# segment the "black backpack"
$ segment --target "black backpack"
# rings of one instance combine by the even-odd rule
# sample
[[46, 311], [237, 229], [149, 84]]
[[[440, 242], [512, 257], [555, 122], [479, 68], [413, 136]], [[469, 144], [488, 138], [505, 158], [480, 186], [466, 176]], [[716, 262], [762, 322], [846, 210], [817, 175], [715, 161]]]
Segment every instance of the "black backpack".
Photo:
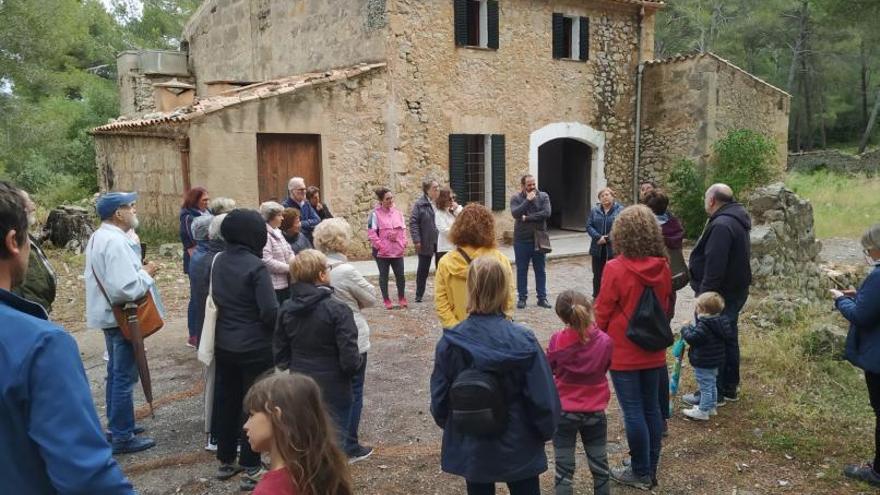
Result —
[[499, 436], [506, 430], [508, 414], [506, 396], [501, 378], [495, 373], [470, 367], [460, 372], [453, 381], [449, 392], [452, 424], [456, 430], [468, 435], [487, 437]]
[[646, 351], [658, 351], [671, 346], [675, 341], [666, 315], [652, 287], [645, 286], [636, 308], [629, 322], [625, 336]]

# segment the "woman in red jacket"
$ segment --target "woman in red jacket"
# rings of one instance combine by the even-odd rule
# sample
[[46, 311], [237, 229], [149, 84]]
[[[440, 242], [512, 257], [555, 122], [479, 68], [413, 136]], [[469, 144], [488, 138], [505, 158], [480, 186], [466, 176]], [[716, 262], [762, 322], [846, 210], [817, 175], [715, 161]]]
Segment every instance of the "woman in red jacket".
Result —
[[663, 421], [658, 401], [662, 373], [666, 366], [665, 350], [646, 351], [625, 336], [629, 321], [636, 309], [645, 287], [652, 287], [664, 311], [668, 309], [671, 293], [671, 274], [659, 225], [652, 211], [643, 205], [635, 205], [627, 208], [618, 216], [610, 233], [617, 256], [606, 265], [603, 275], [600, 292], [595, 304], [596, 324], [607, 331], [613, 343], [611, 366], [611, 377], [618, 400], [624, 416], [624, 424], [632, 458], [631, 466], [612, 470], [612, 478], [618, 482], [642, 489], [648, 489], [656, 484], [656, 473], [661, 447], [662, 425]]

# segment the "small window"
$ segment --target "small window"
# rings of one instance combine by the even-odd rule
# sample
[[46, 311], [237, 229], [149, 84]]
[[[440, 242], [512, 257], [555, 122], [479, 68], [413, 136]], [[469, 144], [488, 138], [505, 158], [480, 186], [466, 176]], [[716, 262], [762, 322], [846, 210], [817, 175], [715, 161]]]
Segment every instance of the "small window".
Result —
[[455, 39], [456, 45], [461, 46], [477, 47], [494, 49], [498, 49], [498, 30], [499, 10], [497, 0], [454, 0], [454, 7]]
[[559, 13], [554, 13], [552, 19], [552, 30], [553, 44], [552, 49], [553, 57], [557, 59], [579, 60], [584, 61], [588, 60], [589, 44], [589, 19], [585, 17], [571, 16]]
[[474, 202], [490, 207], [494, 210], [504, 210], [506, 203], [506, 185], [504, 135], [461, 134], [449, 135], [450, 159], [450, 185], [462, 204]]

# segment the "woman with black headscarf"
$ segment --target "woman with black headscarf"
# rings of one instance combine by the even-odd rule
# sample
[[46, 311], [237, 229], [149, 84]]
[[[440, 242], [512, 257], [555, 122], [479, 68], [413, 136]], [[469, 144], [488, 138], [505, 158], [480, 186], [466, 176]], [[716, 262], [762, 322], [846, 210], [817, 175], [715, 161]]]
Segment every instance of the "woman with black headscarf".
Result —
[[[229, 479], [242, 470], [246, 471], [241, 481], [241, 489], [252, 490], [259, 479], [261, 466], [259, 454], [252, 451], [242, 429], [245, 419], [242, 409], [244, 395], [260, 375], [273, 367], [272, 339], [278, 306], [270, 275], [262, 260], [263, 248], [267, 242], [265, 221], [258, 211], [239, 209], [228, 214], [222, 223], [221, 233], [227, 244], [227, 249], [217, 256], [212, 271], [213, 297], [219, 311], [215, 329], [215, 351], [217, 382], [222, 389], [214, 392], [220, 396], [217, 457], [221, 464], [216, 476], [220, 480]], [[239, 461], [236, 465], [236, 449], [240, 446]]]

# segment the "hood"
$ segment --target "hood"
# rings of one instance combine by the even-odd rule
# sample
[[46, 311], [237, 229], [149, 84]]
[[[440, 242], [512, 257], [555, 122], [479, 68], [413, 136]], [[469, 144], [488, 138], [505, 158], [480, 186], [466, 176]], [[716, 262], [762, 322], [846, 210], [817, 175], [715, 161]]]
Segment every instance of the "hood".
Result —
[[344, 254], [333, 252], [329, 253], [326, 253], [326, 257], [328, 262], [328, 266], [332, 268], [348, 262], [347, 258]]
[[622, 256], [616, 258], [621, 264], [639, 280], [642, 285], [654, 287], [659, 286], [663, 280], [664, 271], [668, 277], [668, 271], [664, 270], [667, 266], [667, 259], [664, 257], [629, 258]]
[[745, 207], [741, 203], [733, 202], [723, 206], [710, 217], [713, 221], [718, 218], [723, 216], [733, 218], [741, 224], [746, 231], [751, 230], [751, 219]]
[[289, 300], [284, 303], [284, 306], [290, 310], [294, 315], [305, 315], [311, 313], [319, 302], [332, 296], [334, 291], [332, 287], [323, 285], [319, 285], [297, 282], [291, 286], [291, 296]]
[[229, 213], [221, 224], [221, 235], [229, 245], [239, 245], [243, 246], [254, 255], [262, 258], [262, 252], [267, 242], [267, 238], [266, 223], [260, 213], [254, 210], [244, 209], [236, 209]]
[[[469, 265], [460, 254], [456, 252], [454, 255], [450, 251], [444, 258], [448, 257], [450, 260], [449, 262], [450, 274], [457, 278], [466, 279], [469, 267]], [[486, 247], [476, 248], [468, 246], [462, 246], [461, 249], [466, 252], [469, 257], [473, 260], [481, 256], [488, 254], [494, 255], [494, 248]]]
[[443, 337], [452, 344], [462, 348], [471, 355], [474, 367], [484, 370], [508, 371], [515, 370], [523, 370], [530, 367], [538, 349], [534, 342], [528, 337], [529, 333], [523, 328], [505, 319], [504, 315], [478, 315], [472, 314], [463, 322], [452, 329], [445, 332]]

